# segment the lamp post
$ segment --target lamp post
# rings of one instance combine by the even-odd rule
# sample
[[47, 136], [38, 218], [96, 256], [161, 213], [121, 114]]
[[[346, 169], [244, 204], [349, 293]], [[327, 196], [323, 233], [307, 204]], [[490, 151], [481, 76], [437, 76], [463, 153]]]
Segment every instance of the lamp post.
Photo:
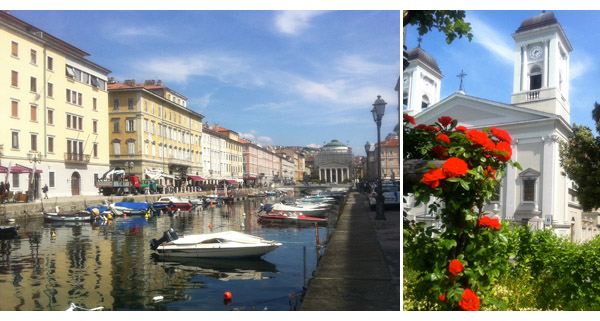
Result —
[[384, 198], [382, 190], [381, 173], [381, 151], [380, 130], [382, 118], [384, 114], [386, 102], [378, 95], [376, 100], [373, 105], [373, 109], [371, 110], [373, 118], [377, 125], [377, 184], [376, 207], [376, 213], [375, 220], [385, 220], [384, 209]]
[[32, 173], [31, 171], [29, 182], [29, 193], [27, 193], [28, 202], [29, 201], [35, 200], [37, 195], [37, 188], [34, 183], [34, 179], [36, 171], [36, 164], [40, 164], [42, 160], [42, 154], [38, 152], [34, 153], [29, 153], [27, 154], [28, 158], [28, 162], [33, 163]]
[[132, 161], [130, 162], [126, 162], [126, 167], [128, 168], [129, 174], [128, 180], [130, 184], [131, 188], [129, 188], [129, 194], [130, 196], [133, 192], [133, 188], [134, 188], [131, 182], [131, 171], [134, 166], [134, 162]]

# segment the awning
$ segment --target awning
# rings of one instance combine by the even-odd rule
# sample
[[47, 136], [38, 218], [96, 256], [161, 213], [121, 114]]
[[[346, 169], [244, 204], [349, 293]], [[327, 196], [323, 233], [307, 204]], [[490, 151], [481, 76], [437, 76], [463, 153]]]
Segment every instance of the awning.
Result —
[[0, 166], [0, 173], [7, 173], [8, 171], [7, 167]]
[[[18, 174], [25, 173], [31, 173], [32, 171], [32, 169], [19, 165], [15, 165], [17, 166], [13, 166], [9, 169], [10, 173], [14, 173]], [[39, 169], [36, 169], [36, 173], [42, 173], [43, 171]]]
[[236, 181], [232, 180], [228, 180], [226, 181], [230, 184], [240, 184]]
[[190, 179], [197, 181], [203, 181], [204, 179], [204, 178], [197, 176], [188, 176], [190, 175], [186, 176]]

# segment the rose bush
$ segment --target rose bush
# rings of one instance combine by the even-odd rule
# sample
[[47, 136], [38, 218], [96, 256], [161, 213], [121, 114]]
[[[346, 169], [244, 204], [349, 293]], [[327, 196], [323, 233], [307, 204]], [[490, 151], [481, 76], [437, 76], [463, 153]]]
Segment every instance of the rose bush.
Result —
[[413, 127], [407, 126], [414, 118], [405, 116], [403, 138], [405, 159], [445, 160], [440, 169], [431, 163], [421, 182], [412, 188], [416, 206], [424, 204], [441, 224], [427, 227], [424, 223], [409, 221], [404, 223], [404, 264], [417, 274], [413, 297], [425, 304], [426, 309], [467, 310], [478, 310], [481, 304], [486, 304], [492, 298], [488, 295], [500, 276], [509, 269], [510, 246], [505, 235], [508, 229], [505, 223], [485, 215], [483, 208], [496, 191], [508, 165], [519, 167], [517, 163], [511, 161], [512, 151], [510, 146], [511, 138], [507, 132], [498, 128], [472, 129], [457, 125], [458, 121], [447, 116], [440, 117], [436, 123], [430, 125], [420, 124]]

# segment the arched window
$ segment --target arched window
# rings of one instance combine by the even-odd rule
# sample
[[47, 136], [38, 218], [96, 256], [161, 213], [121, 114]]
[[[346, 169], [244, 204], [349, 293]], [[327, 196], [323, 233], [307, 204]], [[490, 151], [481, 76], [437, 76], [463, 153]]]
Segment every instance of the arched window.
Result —
[[540, 67], [539, 66], [535, 66], [531, 69], [530, 74], [530, 90], [534, 90], [539, 89], [542, 87], [542, 72]]
[[422, 98], [422, 104], [421, 108], [424, 109], [426, 109], [430, 104], [430, 103], [429, 99], [427, 95], [423, 95]]

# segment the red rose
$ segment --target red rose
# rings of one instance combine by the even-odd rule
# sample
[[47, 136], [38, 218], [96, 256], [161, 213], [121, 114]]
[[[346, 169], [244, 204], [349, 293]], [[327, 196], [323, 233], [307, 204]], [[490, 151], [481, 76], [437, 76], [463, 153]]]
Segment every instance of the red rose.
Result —
[[445, 179], [446, 177], [442, 171], [441, 169], [437, 168], [431, 170], [423, 176], [423, 183], [430, 186], [432, 188], [437, 188], [439, 185], [439, 180], [441, 179]]
[[486, 216], [483, 216], [482, 218], [478, 220], [478, 226], [481, 227], [485, 227], [492, 228], [498, 230], [501, 228], [501, 225], [498, 219], [493, 219]]
[[424, 124], [420, 124], [416, 126], [415, 129], [418, 129], [425, 130], [426, 127], [428, 127]]
[[484, 170], [485, 173], [487, 177], [491, 177], [495, 179], [496, 170], [495, 169], [494, 171], [492, 167], [488, 165], [487, 169]]
[[456, 276], [457, 275], [464, 270], [464, 266], [463, 265], [459, 260], [455, 259], [456, 260], [451, 261], [448, 268], [450, 273]]
[[443, 294], [439, 296], [439, 298], [441, 301], [445, 301], [445, 299], [446, 293], [443, 293]]
[[438, 119], [439, 120], [437, 121], [445, 127], [446, 127], [452, 123], [453, 119], [451, 117], [447, 116], [443, 116]]
[[414, 117], [411, 116], [407, 114], [403, 114], [403, 119], [405, 122], [409, 122], [413, 124], [413, 125], [415, 124], [415, 120]]
[[443, 146], [437, 145], [433, 147], [433, 153], [440, 159], [447, 158], [448, 154], [447, 155], [447, 150]]
[[485, 147], [490, 144], [487, 142], [490, 141], [487, 133], [480, 131], [476, 129], [472, 129], [472, 130], [467, 131], [466, 135], [468, 139], [476, 144]]
[[494, 136], [502, 141], [506, 142], [506, 143], [510, 144], [512, 140], [509, 134], [505, 130], [494, 128], [496, 127], [491, 127], [491, 131]]
[[457, 131], [465, 133], [467, 132], [467, 128], [464, 126], [457, 126], [456, 128], [456, 132]]
[[495, 157], [504, 162], [505, 162], [511, 159], [512, 153], [512, 149], [509, 144], [503, 141], [497, 143], [494, 149], [494, 151], [499, 151], [505, 153], [500, 153], [492, 152]]
[[464, 160], [454, 157], [452, 157], [445, 161], [442, 167], [442, 170], [444, 174], [448, 177], [458, 177], [463, 175], [467, 173], [468, 169], [468, 165], [467, 164]]
[[460, 307], [463, 311], [478, 311], [480, 303], [476, 293], [475, 293], [469, 289], [465, 289], [462, 296], [462, 301], [458, 302]]
[[439, 135], [435, 138], [441, 140], [448, 144], [450, 144], [450, 140], [448, 136], [444, 134], [437, 134]]
[[439, 130], [435, 127], [430, 125], [427, 126], [423, 129], [426, 131], [435, 132]]

